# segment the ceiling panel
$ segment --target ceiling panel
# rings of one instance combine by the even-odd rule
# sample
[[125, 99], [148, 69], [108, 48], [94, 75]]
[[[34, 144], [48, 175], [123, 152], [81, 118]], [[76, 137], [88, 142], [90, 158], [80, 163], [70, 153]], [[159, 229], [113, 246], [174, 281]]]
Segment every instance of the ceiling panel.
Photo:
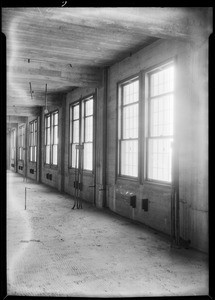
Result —
[[[181, 40], [194, 39], [200, 34], [209, 32], [209, 21], [211, 17], [211, 11], [206, 8], [155, 8], [151, 7], [105, 8], [69, 8], [65, 7], [57, 8], [53, 7], [45, 8], [34, 7], [30, 8], [2, 8], [2, 31], [6, 34], [7, 44], [7, 106], [41, 106], [44, 102], [45, 85], [48, 85], [49, 102], [56, 101], [56, 93], [66, 93], [77, 87], [100, 87], [102, 77], [102, 68], [112, 65], [142, 48], [147, 46], [161, 38], [172, 39], [176, 38]], [[29, 83], [31, 83], [33, 94], [33, 99], [31, 96]]]

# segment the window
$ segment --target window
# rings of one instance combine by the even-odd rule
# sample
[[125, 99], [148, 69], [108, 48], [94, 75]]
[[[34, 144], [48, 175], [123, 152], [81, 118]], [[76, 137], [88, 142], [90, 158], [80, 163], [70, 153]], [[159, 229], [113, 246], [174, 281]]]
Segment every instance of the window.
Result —
[[21, 125], [19, 127], [19, 139], [18, 137], [19, 151], [18, 156], [19, 160], [24, 160], [24, 156], [25, 140], [25, 124]]
[[11, 159], [13, 160], [15, 159], [16, 147], [16, 133], [15, 129], [12, 129], [11, 134]]
[[[69, 166], [73, 168], [77, 167], [76, 164], [76, 145], [84, 145], [83, 152], [83, 170], [93, 171], [93, 133], [94, 111], [94, 101], [93, 96], [91, 96], [70, 106], [70, 133], [69, 156]], [[77, 156], [79, 155], [79, 151], [77, 151]], [[78, 162], [79, 157], [77, 157]]]
[[83, 156], [83, 169], [86, 170], [92, 170], [93, 168], [93, 98], [92, 98], [85, 100], [83, 103], [83, 135], [82, 139], [84, 147]]
[[147, 179], [152, 180], [166, 182], [171, 182], [171, 170], [172, 166], [171, 163], [172, 157], [171, 144], [173, 141], [173, 117], [174, 85], [174, 71], [173, 64], [172, 64], [156, 70], [148, 74], [148, 101], [148, 127], [147, 150]]
[[[79, 145], [80, 139], [80, 105], [79, 103], [72, 106], [70, 106], [70, 157], [70, 167], [76, 168], [76, 145]], [[77, 150], [77, 155], [78, 155], [79, 152]], [[77, 161], [78, 161], [78, 157], [77, 157]]]
[[58, 161], [58, 111], [51, 113], [46, 115], [45, 118], [45, 163], [48, 164], [57, 165]]
[[33, 120], [35, 121], [30, 122], [29, 127], [30, 127], [29, 140], [29, 144], [30, 160], [32, 162], [36, 162], [37, 150], [37, 120]]
[[123, 83], [119, 86], [119, 105], [118, 109], [119, 115], [118, 121], [119, 120], [118, 140], [119, 156], [119, 175], [133, 177], [138, 177], [138, 159], [139, 137], [139, 78], [135, 78], [130, 81]]

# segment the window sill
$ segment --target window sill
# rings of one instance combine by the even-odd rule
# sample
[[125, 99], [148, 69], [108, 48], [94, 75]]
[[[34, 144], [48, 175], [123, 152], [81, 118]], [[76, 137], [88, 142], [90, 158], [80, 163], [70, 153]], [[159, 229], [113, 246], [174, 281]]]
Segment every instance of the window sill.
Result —
[[54, 165], [48, 164], [45, 163], [44, 166], [47, 170], [48, 169], [58, 170], [58, 165]]
[[143, 185], [148, 186], [146, 185], [151, 186], [153, 186], [158, 188], [159, 190], [159, 188], [166, 189], [170, 190], [172, 187], [172, 183], [166, 183], [155, 181], [148, 180], [144, 180], [143, 183]]
[[[83, 172], [83, 176], [91, 176], [95, 173], [93, 171], [85, 170], [81, 171]], [[74, 174], [76, 170], [77, 173], [77, 169], [76, 169], [72, 167], [68, 167], [69, 172], [70, 174]]]
[[139, 183], [139, 178], [135, 178], [123, 176], [118, 176], [116, 180], [117, 181], [121, 180], [126, 181], [137, 183]]

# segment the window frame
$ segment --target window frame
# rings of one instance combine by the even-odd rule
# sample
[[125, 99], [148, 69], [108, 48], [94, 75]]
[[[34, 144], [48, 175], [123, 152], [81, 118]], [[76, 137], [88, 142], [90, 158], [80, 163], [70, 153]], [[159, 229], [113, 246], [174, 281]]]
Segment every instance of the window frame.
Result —
[[[72, 170], [75, 170], [75, 168], [72, 164], [72, 145], [78, 143], [73, 143], [73, 126], [71, 125], [76, 120], [73, 120], [73, 111], [74, 107], [78, 105], [79, 107], [79, 120], [79, 132], [79, 141], [78, 145], [82, 145], [86, 143], [85, 140], [85, 119], [91, 116], [93, 120], [92, 131], [92, 170], [86, 169], [83, 168], [83, 172], [86, 173], [93, 174], [95, 169], [95, 124], [96, 120], [95, 119], [96, 115], [95, 112], [96, 100], [96, 96], [94, 93], [86, 96], [78, 100], [71, 103], [70, 102], [69, 109], [69, 144], [68, 155], [69, 153], [68, 162], [68, 168]], [[87, 101], [91, 100], [92, 98], [93, 102], [93, 110], [92, 115], [88, 116], [85, 116], [85, 106]], [[83, 165], [84, 167], [84, 156], [83, 158]]]
[[[79, 135], [79, 140], [78, 144], [80, 144], [81, 136], [80, 122], [81, 116], [81, 101], [79, 100], [72, 103], [69, 106], [69, 153], [68, 151], [69, 155], [68, 164], [69, 169], [74, 169], [76, 168], [72, 166], [72, 146], [73, 144], [77, 145], [77, 143], [73, 143], [73, 125], [72, 127], [73, 122], [78, 120], [79, 122], [79, 130], [78, 137]], [[79, 115], [78, 119], [73, 120], [73, 115], [74, 107], [75, 107], [78, 106], [79, 108]]]
[[11, 146], [10, 144], [11, 150], [11, 160], [15, 161], [16, 157], [16, 132], [17, 132], [16, 128], [12, 128], [11, 131], [11, 136], [10, 140]]
[[[117, 155], [116, 160], [117, 164], [116, 173], [117, 171], [116, 178], [127, 179], [128, 179], [132, 181], [139, 181], [140, 179], [140, 151], [141, 147], [140, 132], [140, 123], [141, 101], [141, 73], [137, 73], [118, 82], [117, 85], [117, 132], [116, 136], [117, 136], [116, 142], [117, 150]], [[121, 159], [122, 141], [124, 140], [137, 140], [138, 144], [137, 165], [137, 176], [135, 176], [125, 175], [121, 173]], [[137, 138], [130, 138], [124, 139], [123, 136], [123, 107], [131, 106], [135, 104], [138, 104], [138, 121]], [[138, 101], [124, 105], [122, 105], [123, 99], [123, 88], [126, 86], [136, 81], [138, 81], [139, 87], [138, 97]]]
[[[138, 182], [141, 184], [151, 184], [168, 188], [172, 185], [174, 180], [173, 175], [174, 172], [173, 167], [173, 158], [174, 154], [172, 148], [172, 157], [171, 176], [172, 174], [171, 182], [156, 180], [148, 179], [148, 147], [147, 143], [149, 126], [149, 116], [148, 109], [149, 111], [148, 94], [149, 91], [148, 76], [149, 73], [157, 72], [158, 69], [164, 69], [170, 65], [173, 65], [174, 69], [174, 85], [173, 92], [174, 98], [173, 109], [173, 113], [175, 113], [174, 105], [176, 96], [176, 77], [177, 55], [175, 55], [148, 68], [140, 70], [140, 72], [126, 78], [117, 82], [116, 87], [117, 103], [116, 124], [117, 122], [116, 131], [116, 152], [115, 156], [116, 160], [115, 177], [115, 182], [122, 179], [123, 180]], [[121, 102], [120, 88], [123, 83], [131, 81], [138, 76], [139, 79], [139, 120], [138, 124], [139, 128], [138, 167], [138, 177], [134, 178], [129, 176], [121, 175], [119, 171], [120, 165], [120, 158], [119, 135], [120, 137], [119, 128], [119, 124], [121, 115], [121, 111], [119, 114], [120, 100]], [[174, 134], [174, 128], [175, 124], [173, 118], [173, 144], [175, 139]]]
[[174, 114], [175, 90], [175, 79], [173, 79], [174, 85], [173, 90], [172, 92], [162, 93], [151, 97], [151, 75], [155, 74], [168, 68], [172, 66], [175, 68], [175, 59], [171, 59], [167, 61], [159, 64], [151, 68], [144, 72], [145, 82], [145, 102], [146, 102], [144, 106], [145, 108], [145, 117], [146, 121], [145, 126], [145, 156], [144, 181], [150, 183], [161, 185], [171, 186], [173, 181], [172, 172], [173, 174], [173, 165], [172, 161], [173, 159], [171, 156], [171, 171], [170, 169], [171, 180], [169, 181], [161, 180], [150, 178], [149, 177], [149, 140], [162, 139], [172, 139], [171, 145], [173, 144], [174, 140], [174, 119], [172, 124], [173, 128], [173, 132], [172, 135], [151, 136], [151, 99], [158, 98], [163, 96], [172, 94], [173, 96], [173, 112]]
[[[37, 161], [38, 141], [38, 119], [32, 120], [34, 121], [29, 122], [29, 162], [34, 163], [38, 162]], [[32, 149], [33, 154], [34, 152], [33, 159], [34, 160], [31, 160], [31, 147]], [[33, 142], [32, 144], [32, 140], [31, 133], [33, 136]], [[31, 126], [33, 126], [33, 131], [31, 131]]]
[[[44, 129], [45, 134], [44, 138], [45, 154], [44, 165], [58, 167], [59, 157], [59, 142], [56, 144], [54, 144], [54, 127], [57, 127], [57, 140], [59, 140], [59, 114], [59, 110], [55, 110], [53, 111], [48, 113], [44, 115]], [[55, 146], [57, 145], [57, 164], [54, 164], [53, 161], [53, 146]], [[49, 155], [50, 159], [49, 162], [46, 162], [46, 152], [47, 154], [46, 147], [48, 146], [50, 147], [49, 151]], [[50, 128], [49, 138], [50, 140], [50, 144], [47, 144], [47, 129]], [[57, 124], [54, 124], [54, 115], [56, 115], [57, 113]], [[47, 120], [50, 116], [50, 127], [46, 126], [47, 122]]]
[[[26, 141], [25, 142], [26, 136], [26, 127], [25, 123], [18, 126], [18, 161], [23, 161], [25, 160], [24, 153]], [[21, 152], [21, 156], [20, 154]]]

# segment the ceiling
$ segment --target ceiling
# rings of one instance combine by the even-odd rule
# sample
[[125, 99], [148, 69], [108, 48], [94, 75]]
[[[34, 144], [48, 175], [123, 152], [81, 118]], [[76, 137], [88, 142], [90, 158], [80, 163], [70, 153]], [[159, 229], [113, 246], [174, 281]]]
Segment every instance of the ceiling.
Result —
[[17, 8], [2, 8], [2, 32], [6, 35], [7, 57], [7, 116], [26, 116], [35, 113], [35, 109], [45, 104], [45, 88], [47, 83], [48, 103], [57, 103], [60, 94], [67, 93], [77, 87], [97, 87], [101, 85], [102, 68], [112, 65], [154, 42], [160, 39], [171, 39], [192, 40], [208, 32], [209, 28], [208, 21], [212, 14], [210, 8], [163, 8], [159, 7], [123, 8], [91, 8], [51, 7], [47, 8], [43, 7]]

